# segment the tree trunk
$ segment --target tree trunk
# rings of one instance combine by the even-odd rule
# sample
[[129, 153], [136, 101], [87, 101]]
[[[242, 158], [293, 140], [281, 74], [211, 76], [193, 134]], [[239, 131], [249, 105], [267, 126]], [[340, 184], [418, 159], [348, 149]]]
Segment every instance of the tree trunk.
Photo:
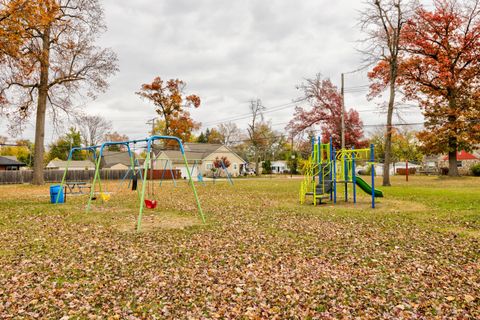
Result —
[[396, 66], [392, 61], [392, 74], [390, 82], [390, 94], [387, 112], [386, 138], [385, 141], [385, 159], [383, 171], [383, 186], [391, 186], [390, 179], [390, 166], [392, 155], [391, 157], [392, 143], [392, 129], [393, 131], [392, 123], [394, 107], [395, 98], [395, 94]]
[[[459, 176], [457, 164], [457, 156], [456, 158], [457, 151], [455, 150], [453, 151], [449, 151], [448, 154], [449, 168], [448, 175], [451, 176]], [[449, 144], [450, 146], [450, 142], [449, 140]]]
[[42, 37], [42, 57], [40, 63], [40, 82], [38, 90], [37, 109], [35, 132], [35, 147], [34, 158], [33, 179], [32, 183], [35, 185], [44, 185], [44, 178], [43, 174], [44, 170], [44, 152], [45, 124], [48, 90], [49, 66], [50, 35], [50, 28], [47, 26]]
[[[457, 164], [457, 154], [456, 156], [458, 144], [457, 137], [451, 133], [448, 139], [448, 153], [449, 169], [448, 176], [459, 176]], [[457, 121], [455, 114], [456, 106], [456, 96], [455, 91], [452, 90], [449, 94], [449, 105], [451, 112], [447, 119], [451, 123]]]
[[[449, 168], [448, 175], [451, 176], [459, 176], [457, 164], [457, 138], [454, 136], [450, 136], [448, 140], [448, 156]], [[450, 116], [449, 119], [450, 121]]]
[[255, 151], [255, 162], [256, 160], [255, 168], [255, 172], [256, 176], [260, 176], [260, 157], [256, 154], [258, 154], [258, 151]]

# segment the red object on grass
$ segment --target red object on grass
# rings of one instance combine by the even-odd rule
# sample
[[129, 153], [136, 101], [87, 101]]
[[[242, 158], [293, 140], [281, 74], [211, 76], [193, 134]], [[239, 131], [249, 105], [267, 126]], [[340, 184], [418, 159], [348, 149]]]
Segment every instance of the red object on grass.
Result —
[[157, 201], [155, 200], [151, 200], [145, 199], [144, 201], [147, 208], [150, 209], [155, 209], [157, 205]]

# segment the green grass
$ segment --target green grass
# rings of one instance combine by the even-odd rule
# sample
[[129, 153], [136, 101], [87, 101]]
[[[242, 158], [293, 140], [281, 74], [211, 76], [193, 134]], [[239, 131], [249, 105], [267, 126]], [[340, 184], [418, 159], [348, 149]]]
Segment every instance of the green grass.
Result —
[[183, 181], [176, 189], [170, 182], [155, 190], [158, 209], [145, 211], [141, 233], [134, 232], [138, 210], [137, 197], [129, 191], [114, 193], [108, 203], [95, 202], [91, 212], [85, 213], [86, 197], [69, 197], [64, 205], [49, 205], [48, 187], [18, 186], [0, 186], [0, 318], [60, 318], [64, 316], [81, 319], [90, 317], [185, 318], [320, 318], [358, 317], [363, 318], [394, 318], [431, 317], [480, 318], [480, 244], [480, 178], [444, 178], [411, 176], [409, 183], [395, 176], [392, 187], [380, 188], [386, 197], [377, 200], [377, 209], [370, 209], [370, 197], [358, 190], [358, 204], [344, 203], [340, 187], [337, 205], [329, 203], [319, 206], [297, 204], [299, 179], [273, 178], [236, 180], [233, 187], [224, 182], [197, 187], [207, 221], [206, 226], [201, 223], [191, 191]]

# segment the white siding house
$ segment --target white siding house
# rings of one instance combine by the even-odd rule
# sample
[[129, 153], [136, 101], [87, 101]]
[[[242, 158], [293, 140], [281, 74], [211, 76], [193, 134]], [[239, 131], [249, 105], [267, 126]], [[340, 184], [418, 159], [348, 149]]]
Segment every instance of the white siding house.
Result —
[[[194, 169], [191, 176], [196, 177], [199, 173], [203, 176], [210, 176], [213, 174], [214, 162], [218, 159], [226, 158], [230, 162], [230, 166], [227, 169], [228, 173], [234, 177], [239, 176], [242, 168], [245, 166], [246, 161], [226, 146], [218, 144], [196, 143], [185, 143], [184, 146], [185, 152], [190, 170]], [[166, 170], [173, 169], [180, 170], [183, 178], [187, 178], [187, 172], [181, 152], [178, 150], [154, 150], [156, 154], [156, 160], [154, 163], [154, 168], [161, 170], [165, 168]], [[221, 176], [225, 176], [225, 171], [220, 169], [216, 172]]]
[[[71, 160], [68, 166], [68, 170], [70, 171], [81, 170], [95, 170], [95, 165], [92, 161], [88, 160]], [[47, 164], [46, 169], [53, 170], [65, 170], [65, 169], [67, 165], [67, 161], [57, 159], [53, 159], [55, 160], [52, 160]]]
[[272, 173], [279, 174], [284, 173], [289, 171], [288, 165], [287, 161], [280, 160], [278, 161], [272, 161], [271, 164]]

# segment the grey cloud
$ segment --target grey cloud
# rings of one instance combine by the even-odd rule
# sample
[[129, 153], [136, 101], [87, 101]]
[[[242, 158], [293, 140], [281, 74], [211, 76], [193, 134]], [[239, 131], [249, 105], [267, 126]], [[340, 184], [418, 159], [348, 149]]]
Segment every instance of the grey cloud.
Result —
[[[248, 112], [248, 99], [260, 97], [267, 107], [288, 103], [301, 94], [294, 88], [306, 77], [311, 77], [320, 72], [339, 85], [340, 73], [356, 69], [361, 59], [355, 48], [355, 40], [361, 38], [357, 25], [358, 11], [362, 5], [360, 1], [344, 0], [305, 0], [299, 1], [277, 0], [268, 1], [252, 0], [160, 0], [103, 0], [108, 31], [100, 40], [99, 45], [112, 47], [119, 55], [120, 73], [111, 79], [110, 89], [95, 102], [86, 102], [86, 112], [99, 113], [111, 119], [116, 129], [132, 137], [144, 136], [149, 127], [144, 123], [155, 115], [153, 106], [134, 95], [142, 83], [148, 82], [158, 75], [164, 78], [179, 78], [188, 83], [187, 91], [198, 94], [202, 99], [202, 107], [191, 112], [195, 120], [205, 123], [219, 120]], [[374, 108], [376, 102], [366, 101], [364, 93], [346, 95], [348, 105]], [[273, 123], [283, 123], [289, 121], [293, 108], [267, 114]], [[347, 86], [365, 85], [369, 81], [364, 74], [347, 76]], [[24, 135], [33, 138], [33, 131], [30, 127]], [[242, 120], [237, 122], [245, 127], [246, 121]], [[363, 122], [368, 123], [370, 119], [366, 117]]]

